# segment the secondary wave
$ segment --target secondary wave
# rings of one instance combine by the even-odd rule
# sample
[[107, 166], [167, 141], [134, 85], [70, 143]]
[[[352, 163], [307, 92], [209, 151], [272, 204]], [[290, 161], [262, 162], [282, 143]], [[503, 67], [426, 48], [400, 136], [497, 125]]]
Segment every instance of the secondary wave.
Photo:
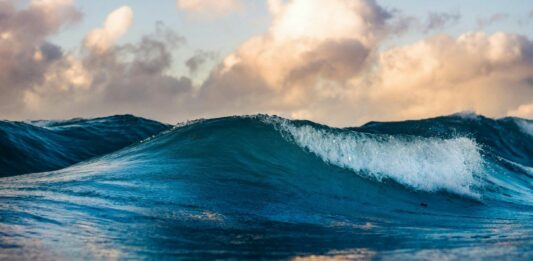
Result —
[[170, 126], [158, 122], [127, 115], [119, 115], [110, 117], [90, 119], [76, 119], [60, 121], [40, 121], [22, 122], [0, 121], [0, 177], [9, 176], [60, 169], [79, 162], [114, 151], [170, 128]]

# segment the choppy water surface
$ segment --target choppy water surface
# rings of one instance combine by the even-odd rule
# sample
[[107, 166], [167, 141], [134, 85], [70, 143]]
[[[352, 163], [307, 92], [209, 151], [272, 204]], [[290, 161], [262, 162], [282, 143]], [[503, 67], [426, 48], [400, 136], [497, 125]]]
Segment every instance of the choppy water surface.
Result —
[[234, 117], [197, 121], [177, 126], [160, 134], [117, 151], [55, 171], [0, 178], [0, 259], [99, 259], [244, 258], [288, 259], [313, 258], [363, 259], [504, 259], [531, 260], [533, 256], [533, 121], [511, 118], [495, 120], [473, 115], [455, 115], [426, 120], [389, 123], [370, 123], [361, 127], [338, 129], [304, 121], [294, 121], [268, 116]]

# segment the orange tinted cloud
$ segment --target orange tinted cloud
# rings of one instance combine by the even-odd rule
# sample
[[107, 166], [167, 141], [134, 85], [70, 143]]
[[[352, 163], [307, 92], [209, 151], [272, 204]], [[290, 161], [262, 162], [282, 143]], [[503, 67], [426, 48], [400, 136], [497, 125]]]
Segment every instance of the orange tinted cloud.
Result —
[[177, 7], [182, 10], [196, 14], [214, 16], [222, 16], [227, 15], [233, 12], [240, 11], [243, 9], [244, 5], [240, 0], [177, 0]]
[[380, 45], [393, 26], [388, 24], [390, 15], [373, 1], [314, 1], [294, 0], [286, 3], [279, 1], [270, 1], [273, 22], [268, 32], [253, 37], [226, 58], [203, 86], [200, 102], [207, 102], [205, 115], [230, 114], [265, 112], [278, 114], [288, 117], [301, 117], [337, 125], [351, 125], [371, 120], [396, 120], [434, 116], [468, 110], [496, 117], [506, 116], [515, 112], [525, 115], [525, 106], [533, 101], [533, 42], [525, 36], [506, 33], [497, 33], [490, 35], [478, 32], [465, 33], [456, 38], [446, 35], [438, 35], [407, 45], [380, 51]]
[[123, 35], [124, 35], [131, 26], [133, 22], [133, 13], [132, 9], [128, 6], [122, 6], [109, 14], [106, 19], [103, 27], [92, 30], [87, 36], [85, 40], [85, 47], [93, 51], [102, 53], [106, 51]]
[[[398, 26], [392, 14], [372, 0], [270, 0], [268, 4], [272, 17], [272, 23], [268, 30], [247, 40], [213, 69], [206, 81], [196, 86], [188, 77], [175, 75], [170, 71], [172, 67], [172, 53], [186, 40], [160, 24], [156, 27], [155, 34], [143, 37], [138, 43], [116, 44], [117, 39], [130, 27], [133, 14], [122, 8], [109, 15], [103, 27], [90, 32], [83, 45], [91, 51], [79, 54], [63, 53], [61, 48], [45, 41], [45, 37], [61, 27], [62, 23], [43, 22], [47, 16], [36, 15], [34, 23], [52, 25], [39, 34], [23, 31], [34, 26], [10, 27], [0, 33], [0, 53], [6, 62], [0, 62], [0, 82], [2, 106], [12, 108], [12, 114], [3, 114], [21, 117], [54, 117], [91, 116], [118, 113], [133, 113], [170, 122], [194, 118], [257, 113], [267, 113], [296, 118], [304, 118], [339, 126], [355, 125], [372, 120], [398, 120], [427, 117], [468, 110], [494, 117], [510, 115], [531, 118], [533, 99], [533, 41], [526, 36], [502, 32], [498, 33], [466, 32], [456, 37], [444, 34], [424, 38], [405, 45], [384, 49], [384, 42], [395, 37]], [[192, 74], [209, 59], [208, 53], [199, 53], [186, 62]], [[73, 21], [73, 15], [63, 19], [63, 25]], [[10, 77], [22, 72], [28, 77], [16, 78]], [[11, 53], [16, 53], [25, 59], [10, 58]], [[34, 39], [32, 44], [19, 44], [29, 42], [24, 39]], [[46, 9], [35, 9], [36, 13]]]

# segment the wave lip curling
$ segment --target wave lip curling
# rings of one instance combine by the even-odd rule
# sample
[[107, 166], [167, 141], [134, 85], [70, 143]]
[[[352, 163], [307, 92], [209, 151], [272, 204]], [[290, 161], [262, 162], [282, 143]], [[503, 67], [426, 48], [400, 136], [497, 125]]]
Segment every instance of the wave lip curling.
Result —
[[476, 188], [479, 184], [477, 177], [483, 173], [483, 160], [478, 144], [471, 139], [464, 137], [459, 137], [447, 139], [369, 134], [349, 130], [319, 129], [308, 125], [298, 126], [282, 119], [269, 120], [291, 140], [301, 147], [313, 153], [327, 163], [352, 170], [361, 176], [373, 178], [379, 181], [390, 179], [414, 189], [429, 192], [442, 191], [442, 190], [472, 197], [479, 198]]

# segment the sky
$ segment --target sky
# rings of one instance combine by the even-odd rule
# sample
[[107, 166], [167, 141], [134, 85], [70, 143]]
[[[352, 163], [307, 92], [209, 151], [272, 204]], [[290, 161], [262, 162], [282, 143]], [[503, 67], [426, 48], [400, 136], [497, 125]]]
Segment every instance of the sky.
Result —
[[370, 121], [386, 121], [424, 118], [468, 111], [492, 117], [514, 116], [533, 119], [533, 3], [529, 0], [452, 0], [448, 1], [382, 0], [190, 0], [133, 1], [117, 0], [96, 1], [83, 0], [0, 0], [0, 119], [21, 120], [103, 116], [127, 113], [171, 123], [201, 118], [262, 113], [273, 114], [296, 119], [307, 119], [335, 126], [354, 126]]

